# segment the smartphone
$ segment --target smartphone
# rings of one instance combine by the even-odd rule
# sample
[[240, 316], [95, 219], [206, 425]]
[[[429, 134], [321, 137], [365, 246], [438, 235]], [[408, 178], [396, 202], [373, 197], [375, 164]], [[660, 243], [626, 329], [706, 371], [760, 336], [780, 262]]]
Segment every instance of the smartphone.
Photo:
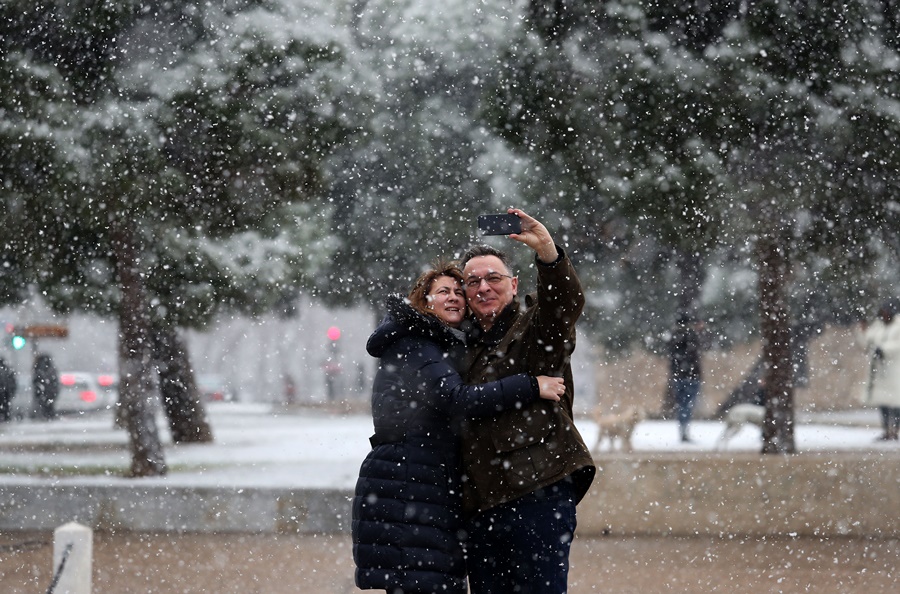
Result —
[[478, 227], [483, 235], [505, 235], [522, 233], [521, 220], [514, 214], [496, 214], [492, 215], [478, 215]]

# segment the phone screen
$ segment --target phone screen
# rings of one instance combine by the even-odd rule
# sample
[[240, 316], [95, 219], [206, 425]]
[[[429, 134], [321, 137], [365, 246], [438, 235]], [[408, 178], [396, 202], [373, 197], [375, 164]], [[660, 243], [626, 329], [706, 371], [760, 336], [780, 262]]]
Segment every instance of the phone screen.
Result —
[[505, 235], [521, 233], [521, 220], [514, 214], [495, 214], [493, 215], [479, 215], [478, 220], [478, 227], [483, 235]]

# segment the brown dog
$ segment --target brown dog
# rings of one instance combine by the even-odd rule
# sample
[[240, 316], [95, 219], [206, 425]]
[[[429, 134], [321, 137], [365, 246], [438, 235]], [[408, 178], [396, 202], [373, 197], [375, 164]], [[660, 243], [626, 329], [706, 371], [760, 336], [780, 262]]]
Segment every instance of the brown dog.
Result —
[[628, 406], [619, 413], [615, 414], [603, 414], [600, 408], [595, 409], [592, 416], [598, 428], [598, 435], [597, 440], [592, 450], [598, 452], [604, 439], [609, 439], [609, 450], [614, 452], [618, 439], [618, 450], [626, 452], [633, 452], [631, 438], [635, 427], [645, 416], [644, 411], [636, 406]]

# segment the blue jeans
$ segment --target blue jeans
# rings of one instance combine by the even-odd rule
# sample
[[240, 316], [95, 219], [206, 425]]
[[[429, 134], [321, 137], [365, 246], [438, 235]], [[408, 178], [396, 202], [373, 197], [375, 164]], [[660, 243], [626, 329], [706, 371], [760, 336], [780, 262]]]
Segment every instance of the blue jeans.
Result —
[[694, 407], [700, 390], [700, 381], [695, 379], [679, 379], [674, 381], [675, 391], [675, 400], [677, 408], [677, 416], [679, 424], [684, 431], [692, 419]]
[[574, 489], [570, 479], [564, 479], [556, 483], [480, 513], [468, 523], [468, 537], [465, 545], [471, 594], [562, 594], [566, 592], [570, 548], [576, 526], [576, 515]]

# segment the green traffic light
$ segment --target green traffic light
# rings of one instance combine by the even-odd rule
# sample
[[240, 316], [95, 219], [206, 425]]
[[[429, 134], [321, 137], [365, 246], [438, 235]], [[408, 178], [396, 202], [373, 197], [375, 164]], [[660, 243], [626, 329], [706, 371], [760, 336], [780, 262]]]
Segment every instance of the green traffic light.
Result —
[[26, 345], [26, 340], [23, 336], [15, 335], [12, 339], [12, 345], [15, 350], [21, 350]]

